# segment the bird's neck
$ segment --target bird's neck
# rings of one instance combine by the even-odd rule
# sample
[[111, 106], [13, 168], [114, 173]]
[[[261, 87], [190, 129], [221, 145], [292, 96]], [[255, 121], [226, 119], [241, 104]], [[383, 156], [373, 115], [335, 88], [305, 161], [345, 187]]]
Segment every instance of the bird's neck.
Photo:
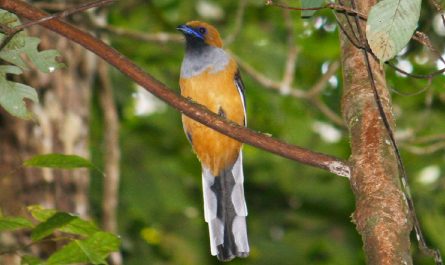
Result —
[[181, 71], [181, 78], [189, 78], [202, 73], [208, 69], [211, 73], [215, 73], [222, 70], [226, 67], [230, 60], [229, 55], [222, 49], [217, 47], [206, 45], [200, 46], [187, 46], [185, 56], [182, 64]]

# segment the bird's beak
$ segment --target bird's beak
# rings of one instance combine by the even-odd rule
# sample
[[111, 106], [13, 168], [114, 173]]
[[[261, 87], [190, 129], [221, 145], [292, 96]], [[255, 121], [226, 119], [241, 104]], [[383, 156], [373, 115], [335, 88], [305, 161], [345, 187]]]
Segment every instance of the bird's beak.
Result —
[[192, 28], [184, 24], [183, 24], [176, 27], [177, 30], [182, 32], [184, 35], [188, 36], [192, 36], [196, 37], [200, 39], [204, 39], [202, 35], [197, 32]]

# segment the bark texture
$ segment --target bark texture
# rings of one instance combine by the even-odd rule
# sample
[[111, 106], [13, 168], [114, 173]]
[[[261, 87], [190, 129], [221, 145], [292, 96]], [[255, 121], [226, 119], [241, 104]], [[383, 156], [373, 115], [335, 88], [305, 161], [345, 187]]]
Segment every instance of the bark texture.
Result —
[[[22, 215], [26, 213], [26, 205], [39, 204], [45, 207], [76, 213], [84, 217], [87, 216], [89, 206], [88, 199], [89, 173], [87, 169], [71, 170], [30, 169], [21, 166], [23, 161], [37, 154], [56, 153], [74, 154], [89, 158], [88, 140], [89, 136], [88, 130], [90, 111], [91, 84], [93, 80], [96, 57], [81, 47], [40, 27], [34, 27], [27, 33], [42, 38], [40, 49], [56, 49], [61, 52], [67, 67], [48, 75], [32, 71], [25, 74], [20, 81], [38, 89], [40, 103], [30, 106], [35, 115], [34, 120], [24, 121], [13, 117], [1, 110], [0, 115], [0, 202], [1, 211], [6, 215]], [[3, 249], [19, 245], [27, 244], [27, 236], [11, 236], [6, 235], [0, 241]], [[50, 244], [43, 246], [39, 244], [33, 251], [43, 256], [54, 251], [55, 245]], [[0, 264], [16, 264], [17, 256], [0, 256]]]
[[[350, 133], [352, 154], [350, 160], [352, 166], [351, 185], [356, 198], [356, 209], [353, 215], [353, 219], [363, 240], [365, 253], [368, 264], [383, 264], [387, 265], [404, 264], [412, 264], [409, 235], [412, 228], [412, 224], [400, 183], [396, 157], [391, 145], [389, 137], [379, 113], [367, 69], [363, 52], [355, 47], [344, 34], [340, 32], [344, 86], [342, 105], [342, 114]], [[391, 100], [386, 84], [384, 73], [377, 62], [370, 55], [371, 63], [371, 68], [374, 74], [376, 86], [389, 121], [394, 129], [394, 120], [391, 109]], [[367, 14], [370, 8], [377, 1], [355, 0], [359, 13]], [[361, 21], [361, 27], [363, 34], [365, 22]], [[351, 17], [351, 22], [355, 25], [355, 20]], [[344, 1], [349, 5], [351, 1]], [[344, 23], [346, 29], [348, 24]]]

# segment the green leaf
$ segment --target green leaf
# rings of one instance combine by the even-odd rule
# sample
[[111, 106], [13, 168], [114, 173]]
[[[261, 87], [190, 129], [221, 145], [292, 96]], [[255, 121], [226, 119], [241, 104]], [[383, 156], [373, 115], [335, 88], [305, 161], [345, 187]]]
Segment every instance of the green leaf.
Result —
[[371, 10], [368, 17], [366, 31], [368, 42], [374, 54], [380, 59], [382, 63], [392, 58], [400, 52], [407, 44], [411, 38], [417, 26], [420, 14], [421, 0], [383, 0], [374, 5]]
[[33, 224], [28, 220], [24, 218], [20, 217], [1, 217], [0, 220], [0, 232], [7, 231], [11, 231], [24, 228], [32, 228]]
[[52, 209], [48, 209], [44, 208], [40, 205], [30, 205], [32, 206], [28, 206], [27, 209], [31, 214], [34, 218], [40, 222], [44, 222], [55, 214], [56, 214], [57, 211]]
[[24, 161], [24, 166], [31, 167], [42, 167], [55, 168], [63, 169], [86, 168], [92, 168], [95, 166], [91, 162], [81, 157], [76, 155], [54, 154], [47, 154], [43, 155], [37, 155], [28, 160]]
[[62, 212], [58, 212], [52, 216], [44, 222], [36, 226], [37, 227], [33, 230], [31, 234], [31, 238], [33, 241], [37, 241], [51, 234], [57, 229], [62, 227], [66, 225], [78, 217], [76, 217], [70, 214]]
[[[321, 7], [324, 2], [324, 0], [301, 0], [301, 4], [302, 8], [308, 8]], [[301, 14], [302, 18], [309, 18], [318, 10], [302, 10]]]
[[21, 265], [44, 265], [44, 262], [38, 258], [34, 256], [26, 255], [27, 256], [23, 256], [21, 260]]
[[[27, 35], [23, 32], [18, 33], [12, 39], [0, 52], [0, 58], [23, 69], [28, 69], [27, 64], [21, 55], [26, 55], [33, 64], [41, 71], [47, 73], [53, 72], [54, 70], [65, 66], [61, 63], [57, 62], [57, 57], [61, 55], [55, 50], [38, 51], [38, 46], [40, 42], [39, 38], [25, 36]], [[0, 24], [5, 25], [11, 28], [20, 24], [16, 16], [4, 10], [0, 10]], [[0, 41], [6, 36], [0, 33]]]
[[84, 240], [75, 240], [65, 246], [50, 256], [46, 263], [49, 265], [58, 265], [88, 262], [94, 264], [106, 264], [105, 258], [112, 252], [117, 251], [119, 247], [120, 241], [118, 237], [110, 233], [102, 232], [97, 232], [90, 237]]
[[37, 103], [38, 99], [37, 93], [34, 88], [30, 87], [26, 85], [10, 81], [6, 79], [6, 74], [21, 74], [22, 70], [16, 66], [6, 65], [0, 65], [0, 105], [2, 105], [4, 109], [14, 116], [25, 119], [30, 118], [30, 114], [26, 108], [24, 100], [26, 98]]
[[[90, 221], [84, 220], [76, 216], [72, 221], [63, 226], [59, 228], [60, 231], [71, 234], [75, 234], [85, 236], [89, 236], [101, 230], [97, 227], [94, 223]], [[35, 219], [41, 222], [44, 222], [57, 213], [54, 209], [46, 209], [39, 205], [33, 205], [28, 207], [28, 210]]]

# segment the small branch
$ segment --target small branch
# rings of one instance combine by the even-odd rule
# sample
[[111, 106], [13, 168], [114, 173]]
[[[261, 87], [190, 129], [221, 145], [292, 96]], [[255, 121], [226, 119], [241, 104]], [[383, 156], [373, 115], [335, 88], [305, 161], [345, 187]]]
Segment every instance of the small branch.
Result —
[[[285, 143], [281, 141], [238, 125], [223, 118], [200, 105], [193, 103], [169, 89], [165, 85], [146, 73], [124, 56], [101, 41], [86, 33], [68, 24], [56, 19], [53, 19], [42, 23], [43, 26], [81, 45], [94, 53], [103, 59], [137, 83], [162, 100], [191, 118], [215, 130], [231, 137], [237, 140], [304, 164], [327, 170], [335, 174], [348, 177], [350, 174], [350, 169], [348, 163], [343, 160], [327, 155], [319, 153]], [[32, 20], [38, 20], [48, 15], [44, 12], [31, 6], [23, 1], [13, 0], [0, 0], [0, 7], [11, 12]]]
[[275, 2], [271, 0], [267, 0], [265, 4], [268, 5], [275, 6], [284, 9], [297, 11], [312, 10], [317, 11], [315, 10], [329, 9], [333, 10], [337, 12], [345, 13], [349, 15], [356, 15], [360, 17], [362, 19], [366, 19], [366, 15], [363, 14], [347, 6], [340, 5], [333, 3], [329, 3], [323, 6], [317, 7], [305, 8], [297, 7], [293, 7], [278, 3], [275, 3]]
[[94, 25], [99, 29], [105, 32], [118, 36], [123, 37], [127, 37], [136, 40], [147, 42], [168, 43], [166, 42], [180, 43], [184, 43], [183, 37], [179, 34], [175, 34], [162, 32], [158, 33], [144, 33], [116, 27], [105, 25], [106, 26]]
[[243, 24], [244, 16], [248, 1], [246, 0], [240, 0], [239, 3], [239, 7], [238, 5], [235, 21], [235, 26], [233, 30], [224, 40], [224, 42], [226, 46], [230, 45], [234, 41], [241, 30], [242, 24]]
[[115, 0], [99, 0], [95, 1], [79, 5], [80, 6], [73, 7], [58, 13], [52, 15], [48, 15], [37, 20], [30, 21], [26, 23], [22, 24], [6, 31], [6, 37], [5, 37], [0, 45], [0, 52], [4, 48], [15, 35], [19, 32], [31, 26], [38, 24], [57, 18], [61, 18], [93, 8], [108, 5]]
[[298, 56], [298, 50], [295, 41], [295, 36], [293, 22], [291, 19], [289, 10], [283, 10], [283, 12], [287, 33], [287, 38], [288, 48], [287, 59], [285, 63], [285, 68], [283, 78], [281, 82], [280, 91], [283, 94], [289, 94], [291, 91], [291, 86], [294, 80], [295, 71], [296, 67], [296, 63]]

